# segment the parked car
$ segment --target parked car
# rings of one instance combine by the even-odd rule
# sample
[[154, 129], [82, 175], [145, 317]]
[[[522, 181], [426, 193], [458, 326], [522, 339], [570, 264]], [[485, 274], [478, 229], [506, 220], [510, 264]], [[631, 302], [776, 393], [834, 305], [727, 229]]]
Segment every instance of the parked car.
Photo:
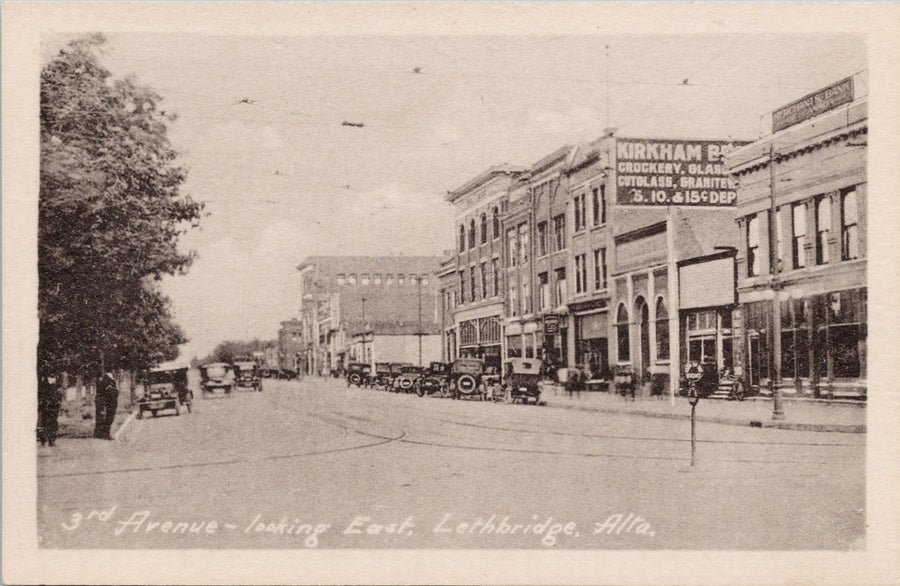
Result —
[[392, 380], [392, 374], [391, 363], [383, 362], [375, 363], [375, 372], [372, 381], [373, 386], [385, 389], [389, 388]]
[[233, 363], [235, 371], [235, 384], [236, 388], [248, 388], [257, 391], [262, 391], [262, 386], [260, 369], [256, 363], [252, 361], [239, 361]]
[[200, 366], [202, 395], [205, 399], [208, 394], [214, 393], [219, 390], [224, 391], [225, 395], [230, 395], [235, 388], [234, 379], [234, 370], [231, 364], [219, 362], [205, 364]]
[[402, 391], [407, 393], [415, 391], [415, 387], [425, 371], [425, 367], [408, 365], [401, 367], [400, 372], [393, 381], [393, 390], [396, 392]]
[[453, 399], [470, 398], [485, 399], [485, 392], [482, 378], [484, 373], [484, 364], [483, 360], [476, 358], [456, 358], [451, 366], [448, 379]]
[[542, 368], [542, 361], [538, 359], [522, 358], [511, 358], [504, 364], [504, 375], [500, 392], [493, 394], [494, 401], [501, 400], [506, 403], [513, 403], [520, 400], [523, 404], [531, 402], [536, 405], [540, 399], [540, 388], [538, 384], [541, 378]]
[[421, 397], [428, 395], [437, 395], [443, 397], [450, 397], [449, 372], [451, 364], [442, 362], [431, 362], [428, 367], [420, 378], [416, 387], [416, 393]]
[[138, 409], [136, 417], [141, 420], [145, 411], [150, 411], [155, 418], [160, 410], [174, 410], [174, 415], [180, 415], [180, 406], [182, 405], [191, 413], [193, 395], [188, 386], [187, 366], [164, 366], [151, 369], [143, 374], [143, 393], [137, 403]]
[[368, 386], [371, 381], [370, 371], [372, 369], [368, 363], [354, 362], [350, 362], [347, 366], [347, 380], [348, 386], [353, 385], [359, 387]]

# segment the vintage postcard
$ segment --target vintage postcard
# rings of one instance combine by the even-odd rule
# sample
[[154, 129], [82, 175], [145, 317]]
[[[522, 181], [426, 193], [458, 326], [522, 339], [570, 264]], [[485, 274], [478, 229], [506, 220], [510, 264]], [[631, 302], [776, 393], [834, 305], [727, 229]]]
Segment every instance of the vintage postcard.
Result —
[[871, 4], [313, 2], [307, 3], [3, 3], [3, 581], [16, 584], [117, 583], [623, 583], [888, 583], [898, 572], [896, 320], [897, 236], [897, 8]]

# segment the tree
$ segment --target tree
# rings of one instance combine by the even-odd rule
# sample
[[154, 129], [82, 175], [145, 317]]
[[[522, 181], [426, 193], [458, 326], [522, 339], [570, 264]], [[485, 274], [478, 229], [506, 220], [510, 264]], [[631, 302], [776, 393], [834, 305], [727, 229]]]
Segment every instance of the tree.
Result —
[[269, 340], [260, 340], [255, 338], [251, 341], [237, 341], [229, 340], [221, 342], [217, 345], [213, 351], [203, 362], [230, 362], [242, 359], [252, 359], [254, 353], [264, 351], [268, 348], [277, 347], [277, 341]]
[[116, 79], [101, 65], [99, 56], [106, 40], [98, 33], [74, 41], [42, 68], [40, 94], [41, 152], [38, 235], [39, 315], [38, 365], [42, 370], [92, 374], [100, 367], [137, 369], [177, 357], [177, 346], [187, 340], [171, 316], [170, 302], [158, 288], [163, 276], [185, 273], [195, 257], [195, 252], [180, 253], [177, 246], [180, 235], [198, 224], [203, 206], [179, 191], [187, 172], [175, 163], [177, 154], [167, 140], [167, 124], [175, 118], [156, 109], [162, 98], [149, 88], [139, 86], [133, 79]]

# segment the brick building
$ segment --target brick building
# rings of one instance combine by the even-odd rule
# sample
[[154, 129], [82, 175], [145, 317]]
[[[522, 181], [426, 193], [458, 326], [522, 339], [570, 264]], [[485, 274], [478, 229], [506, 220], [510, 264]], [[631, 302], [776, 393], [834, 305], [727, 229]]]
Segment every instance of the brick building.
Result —
[[[452, 264], [455, 275], [456, 304], [453, 310], [453, 332], [455, 336], [455, 356], [481, 357], [489, 367], [500, 368], [502, 352], [502, 322], [504, 314], [504, 281], [502, 272], [503, 236], [501, 217], [505, 212], [509, 194], [509, 187], [517, 180], [523, 169], [503, 165], [490, 168], [446, 195], [445, 199], [452, 205], [456, 239]], [[450, 267], [446, 265], [442, 274], [446, 283]]]
[[382, 361], [419, 363], [419, 347], [421, 342], [423, 363], [440, 358], [440, 326], [438, 322], [437, 287], [436, 273], [440, 257], [368, 256], [317, 256], [305, 258], [297, 268], [301, 275], [301, 317], [306, 345], [301, 354], [308, 374], [322, 374], [342, 370], [351, 359], [372, 363]]
[[740, 238], [737, 258], [738, 298], [742, 312], [740, 327], [740, 359], [749, 385], [764, 392], [781, 391], [798, 395], [866, 397], [867, 289], [866, 285], [867, 133], [867, 99], [864, 93], [863, 73], [850, 77], [774, 111], [769, 118], [773, 132], [732, 154], [727, 163], [740, 183], [737, 216]]

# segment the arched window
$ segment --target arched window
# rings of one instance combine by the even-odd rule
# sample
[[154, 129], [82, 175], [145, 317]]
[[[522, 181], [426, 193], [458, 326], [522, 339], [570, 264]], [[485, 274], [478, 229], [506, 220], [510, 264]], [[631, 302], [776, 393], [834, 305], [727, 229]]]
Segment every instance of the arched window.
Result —
[[487, 217], [485, 213], [481, 213], [481, 233], [480, 244], [486, 244], [488, 237], [488, 232]]
[[465, 243], [466, 245], [465, 239], [466, 241], [465, 234], [465, 227], [461, 224], [459, 227], [459, 252], [464, 252], [466, 248]]
[[656, 330], [657, 360], [668, 360], [670, 357], [668, 313], [662, 298], [660, 297], [657, 301], [655, 314]]
[[494, 207], [492, 212], [493, 234], [493, 239], [496, 239], [500, 237], [500, 228], [499, 211], [497, 207]]
[[617, 313], [616, 331], [617, 333], [617, 360], [620, 362], [628, 362], [630, 357], [628, 313], [624, 304], [620, 304]]
[[468, 242], [469, 248], [474, 248], [476, 241], [476, 230], [475, 221], [473, 218], [470, 222], [469, 227]]

